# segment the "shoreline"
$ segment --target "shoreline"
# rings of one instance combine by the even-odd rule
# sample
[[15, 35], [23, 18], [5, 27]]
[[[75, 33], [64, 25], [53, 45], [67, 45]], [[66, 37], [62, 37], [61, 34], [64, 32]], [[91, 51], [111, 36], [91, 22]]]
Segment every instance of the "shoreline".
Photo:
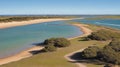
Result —
[[4, 58], [1, 58], [0, 61], [0, 65], [6, 64], [12, 62], [18, 61], [22, 59], [27, 58], [33, 56], [30, 52], [32, 51], [41, 50], [45, 47], [39, 46], [35, 46], [31, 48], [30, 48], [18, 53], [19, 54], [15, 54], [15, 55]]
[[[70, 57], [76, 53], [78, 52], [82, 52], [84, 49], [84, 48], [77, 51], [75, 51], [64, 56], [68, 61], [72, 62], [76, 62], [76, 60], [71, 59]], [[82, 63], [77, 62], [78, 63], [74, 63], [80, 67], [88, 67]]]
[[83, 24], [72, 24], [72, 25], [77, 27], [84, 33], [81, 35], [76, 37], [68, 38], [68, 40], [75, 39], [75, 38], [84, 37], [91, 34], [92, 32], [93, 31], [86, 27], [89, 25]]
[[[40, 50], [44, 48], [45, 47], [40, 46], [42, 47], [38, 46], [34, 46], [18, 53], [11, 56], [6, 57], [4, 58], [0, 58], [0, 65], [6, 64], [11, 62], [18, 61], [22, 59], [27, 58], [33, 56], [30, 52], [31, 51]], [[2, 29], [14, 27], [26, 25], [34, 24], [47, 22], [58, 21], [70, 20], [72, 19], [59, 19], [53, 18], [55, 19], [43, 19], [31, 20], [27, 21], [15, 22], [1, 23], [0, 24], [0, 29]]]
[[[41, 50], [45, 47], [39, 46], [35, 46], [29, 49], [26, 49], [26, 50], [12, 56], [5, 58], [0, 59], [0, 65], [6, 64], [12, 62], [18, 61], [22, 59], [27, 58], [33, 56], [30, 52], [30, 51]], [[72, 25], [76, 26], [80, 28], [81, 31], [82, 29], [83, 34], [77, 37], [69, 38], [67, 39], [70, 40], [76, 38], [85, 36], [91, 33], [93, 31], [91, 31], [87, 28], [86, 28], [84, 24], [74, 24]]]
[[[83, 34], [77, 37], [69, 38], [69, 40], [81, 37], [84, 37], [90, 35], [93, 31], [86, 27], [87, 26], [89, 25], [83, 24], [72, 24], [75, 26], [79, 27], [80, 29], [83, 33]], [[85, 48], [78, 50], [71, 53], [65, 55], [64, 58], [68, 60], [69, 61], [73, 62], [77, 60], [75, 60], [70, 58], [71, 56], [78, 52], [80, 52], [84, 50]], [[76, 62], [78, 63], [74, 63], [79, 67], [88, 67], [82, 63]]]
[[35, 24], [47, 22], [57, 21], [61, 21], [64, 20], [62, 21], [67, 20], [71, 20], [71, 19], [57, 18], [54, 18], [50, 19], [38, 19], [25, 21], [14, 21], [6, 23], [0, 23], [0, 29], [2, 29], [14, 27], [28, 25]]

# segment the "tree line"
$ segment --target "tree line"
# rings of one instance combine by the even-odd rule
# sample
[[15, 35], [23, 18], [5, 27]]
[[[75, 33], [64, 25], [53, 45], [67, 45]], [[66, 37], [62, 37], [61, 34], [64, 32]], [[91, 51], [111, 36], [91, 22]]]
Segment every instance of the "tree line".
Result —
[[5, 23], [15, 21], [24, 21], [38, 19], [44, 19], [57, 18], [74, 18], [71, 16], [12, 16], [6, 17], [8, 16], [4, 17], [0, 17], [0, 22], [3, 23], [4, 22]]

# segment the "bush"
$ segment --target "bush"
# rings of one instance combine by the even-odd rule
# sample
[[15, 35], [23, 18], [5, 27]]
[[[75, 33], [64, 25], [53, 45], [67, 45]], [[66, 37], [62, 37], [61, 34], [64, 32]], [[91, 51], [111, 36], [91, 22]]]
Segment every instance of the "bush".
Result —
[[97, 54], [100, 50], [100, 48], [96, 46], [91, 46], [87, 48], [82, 52], [83, 59], [84, 58], [88, 58], [86, 59], [91, 58], [97, 58]]
[[116, 52], [115, 53], [115, 49], [114, 51], [110, 46], [105, 46], [101, 52], [100, 51], [99, 56], [101, 56], [101, 59], [100, 60], [110, 63], [115, 64], [120, 64], [120, 53]]
[[53, 44], [49, 44], [48, 46], [47, 44], [43, 50], [46, 52], [52, 52], [57, 50], [57, 49]]
[[113, 49], [118, 52], [120, 51], [120, 40], [118, 39], [113, 39], [108, 46], [109, 46]]
[[56, 38], [54, 45], [57, 47], [66, 47], [70, 45], [70, 41], [64, 38]]
[[70, 41], [64, 38], [52, 38], [45, 40], [43, 44], [47, 45], [52, 44], [56, 47], [66, 47], [70, 45]]
[[54, 45], [56, 38], [49, 38], [51, 39], [47, 39], [42, 43], [45, 45], [53, 44]]
[[83, 58], [88, 59], [94, 59], [109, 63], [116, 65], [116, 64], [120, 64], [120, 40], [118, 39], [113, 39], [109, 44], [103, 47], [103, 49], [98, 48], [100, 47], [93, 46], [86, 48], [82, 53]]
[[93, 40], [98, 40], [102, 41], [107, 40], [112, 40], [114, 38], [120, 38], [120, 33], [111, 31], [112, 30], [107, 30], [101, 29], [103, 30], [98, 30], [97, 32], [93, 32], [92, 34], [87, 37], [88, 38], [92, 39]]

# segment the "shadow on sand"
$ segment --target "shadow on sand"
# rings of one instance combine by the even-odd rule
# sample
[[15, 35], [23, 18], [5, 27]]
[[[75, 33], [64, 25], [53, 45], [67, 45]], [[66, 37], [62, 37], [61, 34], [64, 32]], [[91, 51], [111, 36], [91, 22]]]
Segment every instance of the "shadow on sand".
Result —
[[[28, 52], [31, 53], [33, 55], [35, 55], [40, 53], [44, 53], [46, 52], [42, 49], [38, 50], [30, 51]], [[32, 45], [40, 47], [44, 47], [45, 45], [42, 44], [44, 43], [33, 43]]]
[[36, 50], [28, 52], [31, 53], [33, 55], [35, 55], [41, 53], [45, 53], [45, 51], [43, 50]]

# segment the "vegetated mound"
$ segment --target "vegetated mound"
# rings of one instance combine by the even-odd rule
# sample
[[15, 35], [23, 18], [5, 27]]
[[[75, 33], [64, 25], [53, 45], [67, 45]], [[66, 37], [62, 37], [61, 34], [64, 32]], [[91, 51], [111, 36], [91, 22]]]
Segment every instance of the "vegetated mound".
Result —
[[51, 39], [46, 39], [43, 43], [45, 46], [44, 50], [48, 52], [48, 51], [52, 52], [50, 51], [56, 51], [56, 48], [67, 47], [70, 45], [70, 41], [65, 38], [49, 38]]
[[82, 50], [82, 54], [81, 52], [83, 58], [88, 59], [94, 59], [104, 62], [114, 64], [120, 64], [120, 39], [113, 39], [109, 44], [105, 46], [101, 49], [100, 48], [96, 46], [92, 46], [87, 48], [83, 51]]
[[90, 59], [98, 57], [97, 56], [97, 54], [100, 50], [100, 48], [96, 46], [89, 46], [88, 48], [84, 49], [84, 51], [82, 53], [82, 57], [86, 59]]
[[52, 44], [56, 47], [66, 47], [70, 45], [70, 41], [65, 38], [49, 38], [51, 39], [46, 39], [43, 44], [47, 45]]
[[102, 30], [99, 30], [95, 32], [93, 32], [93, 33], [84, 39], [89, 40], [99, 40], [99, 41], [112, 40], [114, 38], [120, 38], [120, 33], [118, 32], [117, 32], [110, 30], [105, 29], [107, 30], [103, 29], [100, 29]]
[[46, 52], [52, 52], [57, 50], [57, 48], [52, 44], [48, 44], [50, 45], [46, 45], [43, 50]]

